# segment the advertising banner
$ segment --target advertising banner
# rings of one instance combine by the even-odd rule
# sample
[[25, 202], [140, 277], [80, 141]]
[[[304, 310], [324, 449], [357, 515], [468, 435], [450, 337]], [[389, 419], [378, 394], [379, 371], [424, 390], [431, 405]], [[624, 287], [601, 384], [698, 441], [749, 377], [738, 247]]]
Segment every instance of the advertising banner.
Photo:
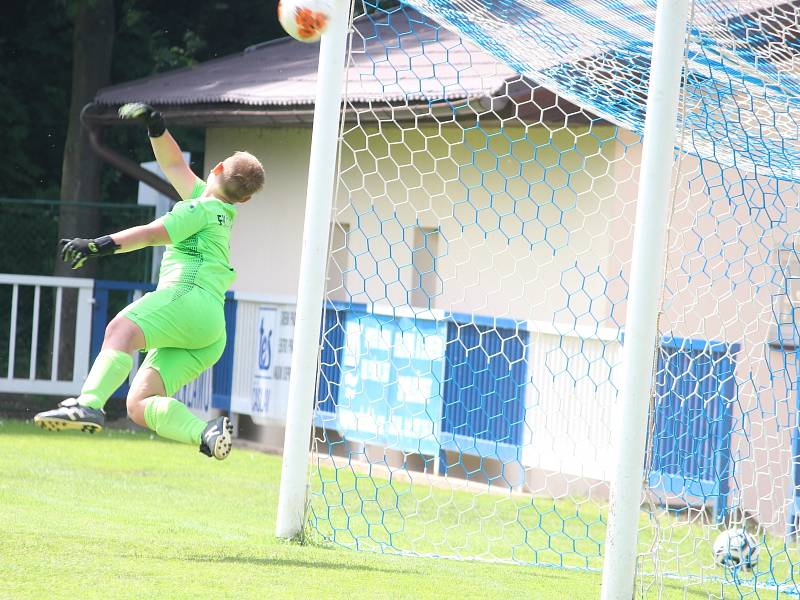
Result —
[[175, 397], [182, 402], [197, 416], [202, 419], [207, 420], [211, 418], [212, 396], [213, 369], [207, 369], [195, 380], [187, 384], [176, 393]]
[[446, 340], [446, 325], [420, 319], [400, 318], [349, 311], [345, 323], [346, 338], [336, 414], [337, 428], [347, 439], [387, 446], [405, 451], [433, 455], [439, 452], [438, 440], [442, 416], [442, 400], [441, 389], [444, 373], [444, 360]]
[[285, 420], [291, 362], [295, 314], [295, 307], [290, 305], [259, 304], [253, 330], [248, 332], [237, 330], [237, 335], [248, 335], [248, 351], [252, 353], [252, 385], [249, 399], [232, 398], [232, 411], [263, 419], [278, 420]]

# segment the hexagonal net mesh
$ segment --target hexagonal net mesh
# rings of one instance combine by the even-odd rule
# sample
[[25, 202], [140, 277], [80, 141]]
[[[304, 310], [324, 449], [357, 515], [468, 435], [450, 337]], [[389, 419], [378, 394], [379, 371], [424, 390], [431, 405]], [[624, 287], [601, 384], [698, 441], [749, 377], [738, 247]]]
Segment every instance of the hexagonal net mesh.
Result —
[[[388, 9], [366, 4], [352, 27], [319, 371], [307, 528], [317, 539], [361, 550], [499, 561], [599, 571], [607, 522], [613, 410], [618, 400], [649, 57], [655, 3], [424, 0]], [[800, 254], [795, 250], [798, 186], [798, 4], [759, 3], [698, 3], [693, 7], [683, 86], [658, 349], [653, 381], [639, 536], [638, 594], [649, 597], [674, 577], [707, 597], [720, 597], [726, 584], [743, 594], [792, 589], [799, 558], [792, 541], [800, 518], [800, 493], [795, 308], [800, 301]], [[721, 529], [747, 527], [760, 547], [759, 560], [735, 569], [717, 565], [710, 546]]]

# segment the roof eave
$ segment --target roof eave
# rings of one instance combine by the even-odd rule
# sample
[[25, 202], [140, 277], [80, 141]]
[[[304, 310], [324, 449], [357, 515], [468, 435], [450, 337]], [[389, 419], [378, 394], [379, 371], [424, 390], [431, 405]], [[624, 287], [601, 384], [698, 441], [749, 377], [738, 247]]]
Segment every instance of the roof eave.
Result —
[[[171, 125], [203, 127], [225, 126], [232, 127], [256, 127], [290, 125], [312, 125], [315, 105], [311, 104], [288, 106], [253, 106], [230, 103], [209, 103], [207, 104], [155, 105]], [[390, 119], [397, 121], [403, 121], [423, 119], [435, 119], [439, 116], [453, 115], [453, 105], [466, 105], [471, 101], [480, 101], [483, 98], [462, 98], [436, 104], [423, 101], [416, 103], [382, 101], [366, 103], [348, 103], [347, 112], [347, 120], [356, 118], [360, 121], [374, 121]], [[86, 119], [96, 125], [111, 125], [130, 124], [130, 121], [121, 120], [117, 114], [118, 106], [94, 103], [86, 115]]]
[[[222, 126], [240, 126], [244, 127], [286, 124], [309, 124], [313, 118], [313, 106], [275, 107], [239, 105], [228, 103], [210, 103], [208, 104], [155, 105], [171, 125], [203, 127]], [[86, 118], [91, 122], [100, 125], [123, 125], [131, 123], [118, 117], [118, 105], [111, 105], [94, 103]]]
[[[597, 122], [604, 120], [540, 87], [526, 84], [515, 86], [503, 86], [497, 90], [432, 102], [424, 99], [395, 101], [378, 99], [347, 102], [345, 118], [347, 122], [369, 123], [390, 121], [399, 122], [463, 122], [478, 119], [485, 121], [516, 119], [527, 123], [546, 122], [563, 122], [568, 114], [573, 121]], [[231, 102], [163, 104], [155, 105], [164, 115], [171, 125], [201, 127], [253, 127], [310, 126], [313, 122], [314, 106], [311, 102], [292, 105], [256, 105]], [[99, 125], [131, 124], [117, 117], [117, 105], [94, 103], [86, 114], [87, 121]]]

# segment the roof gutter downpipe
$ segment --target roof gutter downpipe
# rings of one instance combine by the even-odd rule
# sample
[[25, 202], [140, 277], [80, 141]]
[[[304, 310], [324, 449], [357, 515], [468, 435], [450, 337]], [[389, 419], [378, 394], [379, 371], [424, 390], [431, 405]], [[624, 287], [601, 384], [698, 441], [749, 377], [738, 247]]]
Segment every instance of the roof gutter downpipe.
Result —
[[123, 173], [145, 184], [175, 201], [180, 201], [181, 199], [177, 192], [171, 184], [157, 175], [143, 168], [139, 164], [104, 145], [101, 140], [101, 134], [104, 126], [91, 122], [87, 113], [96, 105], [90, 102], [81, 111], [80, 119], [88, 134], [90, 146], [95, 153], [103, 160]]

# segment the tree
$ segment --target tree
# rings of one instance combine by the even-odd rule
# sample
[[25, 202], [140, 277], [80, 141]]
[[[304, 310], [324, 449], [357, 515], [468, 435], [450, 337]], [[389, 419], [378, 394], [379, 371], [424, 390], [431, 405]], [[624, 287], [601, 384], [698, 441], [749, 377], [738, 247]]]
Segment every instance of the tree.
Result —
[[67, 117], [64, 107], [68, 104], [70, 84], [70, 52], [73, 24], [64, 9], [63, 1], [47, 0], [40, 2], [4, 2], [3, 17], [0, 21], [0, 74], [0, 129], [6, 151], [0, 165], [0, 196], [18, 198], [53, 198], [58, 194], [62, 153]]
[[[76, 202], [99, 202], [101, 198], [101, 179], [102, 161], [92, 151], [86, 130], [82, 127], [80, 116], [83, 107], [94, 98], [98, 90], [110, 84], [111, 62], [115, 28], [114, 0], [76, 0], [72, 55], [72, 82], [68, 124], [62, 164], [59, 221], [59, 239], [90, 235], [97, 231], [99, 216], [95, 210], [76, 210]], [[61, 328], [65, 331], [74, 324], [77, 310], [77, 296], [65, 295], [62, 301]], [[57, 260], [55, 264], [55, 274], [65, 276], [77, 275], [88, 277], [94, 276], [94, 264], [90, 261], [80, 273], [74, 272], [67, 263]], [[67, 335], [62, 338], [61, 347], [52, 349], [66, 356], [73, 356], [74, 336]]]
[[[55, 199], [59, 194], [63, 166], [62, 158], [69, 122], [72, 89], [73, 47], [81, 5], [99, 6], [99, 0], [41, 0], [37, 2], [6, 2], [0, 22], [0, 70], [0, 130], [8, 151], [0, 163], [0, 197]], [[166, 3], [161, 0], [115, 0], [113, 51], [88, 57], [99, 62], [112, 60], [109, 84], [128, 81], [240, 51], [250, 45], [284, 35], [276, 18], [277, 0], [173, 0]], [[103, 202], [135, 202], [136, 183], [104, 165], [102, 176], [101, 193]], [[110, 128], [106, 142], [141, 161], [152, 158], [147, 140], [132, 128]], [[203, 130], [180, 132], [182, 144], [188, 141], [194, 152], [203, 152]]]
[[[93, 211], [77, 211], [75, 202], [98, 202], [102, 199], [100, 181], [102, 162], [91, 149], [87, 133], [80, 123], [80, 113], [84, 106], [94, 98], [98, 90], [110, 84], [112, 53], [115, 29], [114, 0], [78, 0], [76, 4], [73, 38], [72, 88], [67, 133], [63, 156], [60, 199], [61, 203], [59, 226], [59, 238], [69, 238], [95, 231], [97, 227], [97, 214]], [[57, 260], [55, 272], [61, 275], [69, 275], [73, 272], [67, 264]], [[81, 275], [91, 277], [91, 263]]]

